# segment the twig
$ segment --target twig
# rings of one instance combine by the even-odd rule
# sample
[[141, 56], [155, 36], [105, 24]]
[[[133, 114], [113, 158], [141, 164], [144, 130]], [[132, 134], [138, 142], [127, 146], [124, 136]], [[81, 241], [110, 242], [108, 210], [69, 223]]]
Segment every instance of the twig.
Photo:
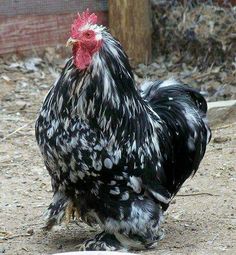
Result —
[[16, 163], [12, 162], [13, 163], [5, 163], [0, 161], [1, 166], [4, 167], [13, 166], [17, 166], [20, 164]]
[[213, 239], [208, 241], [208, 243], [213, 244], [216, 239], [219, 235], [220, 234], [216, 234]]
[[212, 196], [220, 196], [215, 194], [204, 192], [200, 193], [196, 193], [184, 194], [177, 194], [176, 196], [182, 197], [189, 196], [201, 196], [205, 195]]
[[44, 208], [42, 207], [47, 207], [47, 205], [35, 205], [31, 207], [36, 208], [42, 208], [40, 207]]
[[230, 127], [234, 125], [236, 125], [236, 122], [235, 122], [222, 126], [214, 128], [211, 129], [213, 130], [217, 130], [224, 129]]
[[14, 235], [1, 238], [3, 240], [7, 240], [16, 238], [21, 237], [28, 237], [33, 235], [31, 234], [16, 234], [18, 235]]
[[41, 222], [37, 222], [39, 223], [35, 223], [25, 224], [22, 226], [26, 227], [39, 226], [43, 224]]
[[195, 80], [200, 79], [202, 79], [210, 75], [212, 75], [212, 73], [211, 72], [207, 72], [207, 73], [200, 74], [195, 76], [193, 76]]
[[0, 142], [3, 142], [4, 141], [16, 133], [28, 126], [34, 122], [35, 121], [32, 121], [18, 128], [11, 133], [6, 136], [0, 140]]

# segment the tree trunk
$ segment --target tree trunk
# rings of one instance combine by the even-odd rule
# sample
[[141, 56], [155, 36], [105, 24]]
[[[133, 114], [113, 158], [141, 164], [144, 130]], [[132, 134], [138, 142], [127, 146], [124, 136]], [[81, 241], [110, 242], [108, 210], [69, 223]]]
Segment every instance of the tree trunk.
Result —
[[140, 63], [148, 64], [151, 59], [151, 51], [152, 47], [151, 38], [151, 15], [150, 4], [149, 0], [109, 0], [109, 24], [110, 30], [113, 36], [117, 38], [121, 43], [129, 57], [132, 65], [136, 65]]

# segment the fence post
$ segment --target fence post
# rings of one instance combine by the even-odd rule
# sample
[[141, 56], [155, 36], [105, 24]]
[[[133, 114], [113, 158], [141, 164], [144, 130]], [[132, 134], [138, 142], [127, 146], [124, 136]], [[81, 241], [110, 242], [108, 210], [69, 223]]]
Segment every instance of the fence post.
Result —
[[151, 51], [152, 47], [151, 36], [152, 31], [151, 24], [151, 15], [150, 4], [149, 0], [109, 0], [109, 25], [112, 35], [119, 39], [130, 59], [132, 65], [136, 65], [140, 63], [149, 63], [151, 59]]

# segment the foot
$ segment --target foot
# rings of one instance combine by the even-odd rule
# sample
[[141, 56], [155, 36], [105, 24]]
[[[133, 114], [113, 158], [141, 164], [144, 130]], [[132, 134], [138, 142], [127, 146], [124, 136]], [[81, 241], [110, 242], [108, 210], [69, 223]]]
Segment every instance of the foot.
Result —
[[157, 244], [159, 240], [163, 239], [164, 235], [164, 231], [160, 229], [157, 236], [153, 238], [148, 240], [138, 235], [130, 235], [118, 234], [120, 233], [113, 234], [105, 233], [104, 231], [98, 234], [92, 239], [86, 240], [82, 245], [76, 246], [78, 247], [80, 251], [120, 251], [137, 250], [141, 250], [149, 248], [154, 248]]
[[114, 235], [107, 233], [103, 232], [98, 234], [92, 239], [86, 240], [79, 248], [80, 251], [126, 251], [128, 250], [123, 248], [125, 247], [122, 247], [120, 242], [118, 241]]

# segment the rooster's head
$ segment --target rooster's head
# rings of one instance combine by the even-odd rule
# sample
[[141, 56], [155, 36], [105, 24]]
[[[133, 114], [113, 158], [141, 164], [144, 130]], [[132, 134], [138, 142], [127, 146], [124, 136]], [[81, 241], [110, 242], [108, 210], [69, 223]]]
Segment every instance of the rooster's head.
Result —
[[83, 70], [87, 68], [90, 64], [92, 60], [93, 55], [98, 52], [101, 47], [102, 43], [102, 37], [101, 33], [102, 27], [97, 25], [97, 17], [94, 13], [90, 14], [88, 10], [87, 10], [77, 17], [74, 21], [71, 27], [71, 33], [70, 37], [67, 42], [67, 45], [73, 45], [73, 56], [75, 65], [78, 69]]

